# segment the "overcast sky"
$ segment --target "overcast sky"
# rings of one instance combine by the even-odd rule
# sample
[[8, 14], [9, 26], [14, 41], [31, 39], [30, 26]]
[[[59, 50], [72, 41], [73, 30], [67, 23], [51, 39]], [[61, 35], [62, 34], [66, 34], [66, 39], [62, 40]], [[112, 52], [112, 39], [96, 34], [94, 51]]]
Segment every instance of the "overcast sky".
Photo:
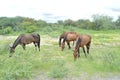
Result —
[[12, 17], [19, 16], [28, 17], [36, 19], [40, 19], [44, 20], [48, 22], [56, 22], [58, 20], [73, 19], [71, 20], [86, 19], [91, 19], [91, 16], [95, 14], [101, 14], [110, 16], [116, 19], [120, 16], [120, 0], [0, 0], [0, 17]]

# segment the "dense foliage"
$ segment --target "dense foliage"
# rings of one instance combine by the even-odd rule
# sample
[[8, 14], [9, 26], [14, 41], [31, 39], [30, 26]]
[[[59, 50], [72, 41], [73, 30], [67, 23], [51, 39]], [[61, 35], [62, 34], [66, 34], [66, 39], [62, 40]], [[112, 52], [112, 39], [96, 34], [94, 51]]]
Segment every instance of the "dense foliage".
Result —
[[103, 15], [97, 15], [99, 14], [95, 15], [92, 16], [93, 20], [91, 21], [87, 19], [88, 20], [80, 19], [76, 21], [74, 21], [70, 19], [64, 20], [65, 21], [59, 20], [58, 22], [54, 23], [47, 23], [46, 21], [40, 20], [36, 20], [32, 18], [24, 17], [17, 16], [15, 17], [0, 17], [0, 34], [8, 34], [14, 32], [20, 32], [20, 31], [29, 33], [41, 30], [45, 31], [44, 30], [44, 29], [46, 26], [48, 30], [48, 28], [57, 29], [59, 27], [64, 26], [64, 27], [68, 26], [72, 26], [78, 28], [85, 29], [100, 30], [120, 29], [120, 15], [117, 20], [113, 21], [113, 18], [109, 16]]

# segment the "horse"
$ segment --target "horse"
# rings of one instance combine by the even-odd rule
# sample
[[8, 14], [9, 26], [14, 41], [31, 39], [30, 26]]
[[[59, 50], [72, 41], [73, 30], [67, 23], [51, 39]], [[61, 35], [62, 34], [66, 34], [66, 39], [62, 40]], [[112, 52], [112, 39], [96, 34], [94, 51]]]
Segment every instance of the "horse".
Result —
[[26, 45], [32, 43], [36, 46], [34, 47], [37, 47], [37, 45], [40, 52], [40, 35], [38, 34], [21, 34], [21, 35], [17, 37], [17, 38], [14, 42], [12, 46], [11, 48], [10, 46], [10, 56], [8, 57], [12, 57], [12, 53], [16, 52], [15, 51], [15, 49], [18, 45], [22, 45], [22, 46], [24, 50], [26, 49]]
[[71, 32], [67, 34], [66, 34], [61, 45], [61, 50], [63, 51], [65, 47], [65, 42], [66, 40], [69, 50], [71, 48], [70, 43], [72, 40], [74, 43], [74, 40], [75, 42], [78, 36], [79, 35], [75, 32]]
[[74, 58], [75, 61], [79, 56], [80, 58], [80, 49], [78, 48], [82, 47], [83, 49], [83, 51], [86, 57], [87, 57], [86, 52], [84, 46], [86, 46], [87, 50], [87, 54], [89, 54], [89, 51], [91, 43], [91, 38], [92, 40], [91, 36], [86, 34], [87, 35], [79, 35], [76, 41], [75, 49], [73, 54]]
[[[70, 33], [76, 33], [74, 32], [64, 32], [60, 35], [59, 40], [59, 47], [61, 47], [61, 40], [64, 39], [65, 36]], [[74, 42], [73, 40], [73, 44], [74, 46]]]

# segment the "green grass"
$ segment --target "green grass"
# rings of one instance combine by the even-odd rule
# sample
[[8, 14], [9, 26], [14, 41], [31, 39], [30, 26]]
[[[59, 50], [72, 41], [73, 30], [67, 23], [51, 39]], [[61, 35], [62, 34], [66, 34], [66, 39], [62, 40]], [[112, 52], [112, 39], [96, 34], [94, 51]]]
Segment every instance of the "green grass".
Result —
[[[33, 80], [34, 78], [35, 75], [36, 77], [39, 73], [43, 73], [47, 76], [51, 78], [56, 78], [61, 79], [64, 77], [76, 77], [80, 76], [85, 73], [86, 73], [91, 76], [93, 76], [97, 73], [99, 73], [98, 75], [104, 74], [105, 76], [107, 73], [111, 73], [115, 74], [120, 72], [120, 48], [120, 39], [119, 37], [120, 31], [102, 31], [82, 30], [77, 30], [77, 32], [84, 34], [91, 34], [92, 38], [92, 42], [91, 46], [90, 53], [86, 58], [81, 48], [81, 57], [76, 61], [75, 62], [73, 58], [73, 54], [72, 50], [75, 48], [72, 46], [72, 49], [69, 50], [67, 46], [65, 47], [64, 51], [61, 51], [61, 49], [58, 45], [58, 41], [49, 41], [53, 38], [57, 39], [62, 32], [63, 31], [58, 31], [58, 33], [57, 30], [53, 32], [50, 32], [50, 34], [47, 34], [41, 35], [41, 39], [45, 36], [43, 35], [47, 35], [50, 37], [49, 40], [46, 40], [46, 44], [50, 44], [51, 42], [51, 45], [42, 45], [41, 47], [41, 51], [36, 51], [34, 45], [28, 46], [26, 47], [26, 51], [23, 50], [21, 46], [18, 46], [15, 50], [15, 52], [11, 58], [7, 57], [9, 56], [9, 44], [13, 43], [14, 39], [10, 40], [1, 40], [0, 43], [0, 80], [23, 80], [28, 78]], [[74, 28], [70, 30], [75, 30]]]

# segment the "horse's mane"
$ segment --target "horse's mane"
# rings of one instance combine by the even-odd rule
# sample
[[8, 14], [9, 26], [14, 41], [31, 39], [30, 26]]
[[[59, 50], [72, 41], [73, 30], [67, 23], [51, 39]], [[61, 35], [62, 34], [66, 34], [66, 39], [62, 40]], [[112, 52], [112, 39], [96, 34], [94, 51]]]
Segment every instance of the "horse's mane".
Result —
[[67, 39], [67, 36], [66, 34], [63, 40], [63, 42], [64, 44]]
[[21, 35], [17, 37], [17, 38], [14, 42], [12, 47], [14, 48], [19, 44], [17, 44], [20, 40], [22, 35], [23, 36], [25, 34], [21, 34]]
[[60, 35], [59, 40], [59, 45], [61, 45], [61, 41], [63, 37], [63, 40], [66, 34], [66, 32], [64, 32]]
[[78, 48], [81, 42], [81, 38], [79, 37], [78, 37], [75, 48], [76, 50]]

